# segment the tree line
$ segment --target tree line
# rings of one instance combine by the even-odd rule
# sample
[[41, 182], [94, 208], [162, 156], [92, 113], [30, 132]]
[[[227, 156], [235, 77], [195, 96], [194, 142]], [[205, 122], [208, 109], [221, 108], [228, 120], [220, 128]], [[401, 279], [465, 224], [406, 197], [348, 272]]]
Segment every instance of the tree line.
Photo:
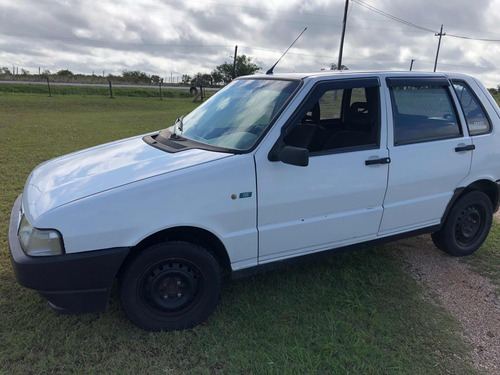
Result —
[[[124, 70], [121, 75], [115, 75], [111, 74], [99, 76], [94, 74], [90, 75], [80, 74], [76, 74], [67, 69], [57, 71], [56, 73], [51, 73], [48, 69], [38, 74], [30, 74], [29, 70], [21, 69], [20, 73], [13, 72], [7, 67], [0, 67], [0, 79], [7, 80], [23, 80], [32, 81], [49, 77], [52, 81], [59, 82], [90, 83], [104, 83], [110, 81], [114, 83], [155, 84], [163, 83], [163, 79], [159, 75], [155, 74], [149, 75], [143, 71], [135, 70], [134, 71]], [[224, 62], [223, 64], [219, 65], [210, 73], [197, 72], [194, 76], [183, 74], [180, 83], [190, 86], [215, 86], [224, 85], [230, 82], [235, 78], [241, 76], [254, 74], [262, 68], [253, 62], [251, 57], [245, 55], [241, 55], [236, 57], [235, 63]]]
[[235, 63], [224, 62], [223, 64], [219, 65], [210, 73], [203, 73], [199, 72], [192, 77], [189, 75], [182, 75], [182, 83], [193, 86], [197, 86], [201, 85], [206, 86], [223, 85], [227, 84], [237, 77], [241, 76], [254, 74], [262, 68], [252, 61], [252, 58], [245, 55], [241, 55], [236, 57]]

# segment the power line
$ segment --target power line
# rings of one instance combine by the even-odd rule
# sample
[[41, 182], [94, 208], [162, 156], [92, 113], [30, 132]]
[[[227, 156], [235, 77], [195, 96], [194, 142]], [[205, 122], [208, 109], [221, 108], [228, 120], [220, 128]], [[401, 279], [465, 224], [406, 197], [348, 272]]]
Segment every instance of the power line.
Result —
[[[390, 25], [385, 26], [387, 27], [367, 26], [363, 26], [366, 24], [358, 22], [361, 20], [365, 20], [363, 18], [355, 17], [351, 17], [350, 19], [355, 26], [353, 27], [356, 29], [378, 30], [381, 30], [393, 32], [397, 30], [396, 26], [391, 27]], [[428, 31], [426, 30], [415, 29], [411, 30], [409, 29], [404, 32], [407, 34], [418, 34], [422, 35], [422, 33], [428, 33]], [[386, 22], [385, 19], [384, 22]]]
[[[52, 40], [58, 40], [70, 42], [76, 42], [94, 45], [96, 44], [105, 46], [112, 46], [116, 45], [119, 46], [150, 47], [186, 48], [222, 48], [233, 47], [233, 45], [179, 45], [164, 43], [147, 43], [143, 42], [139, 43], [134, 43], [102, 40], [78, 38], [76, 37], [66, 37], [51, 35], [35, 34], [31, 34], [11, 32], [6, 32], [0, 31], [0, 35], [5, 35], [19, 37]], [[255, 50], [282, 53], [282, 50], [263, 48], [240, 45], [240, 47]], [[296, 53], [289, 52], [290, 55], [305, 56], [324, 58], [331, 58], [331, 56], [323, 56], [314, 54]]]
[[366, 8], [376, 13], [395, 21], [406, 25], [411, 27], [430, 32], [434, 33], [437, 31], [418, 25], [413, 23], [402, 19], [385, 12], [366, 3], [360, 0], [352, 0], [353, 2]]
[[[196, 1], [192, 0], [191, 3], [197, 3], [201, 4], [252, 10], [270, 13], [278, 13], [317, 17], [329, 19], [339, 19], [339, 17], [324, 14], [312, 13], [306, 13], [297, 11], [274, 9], [270, 8], [246, 6], [242, 5], [236, 5], [228, 3], [224, 3], [200, 1]], [[98, 2], [122, 5], [128, 5], [149, 8], [160, 8], [167, 7], [179, 12], [198, 13], [209, 13], [205, 10], [187, 9], [180, 9], [177, 7], [162, 3], [158, 4], [142, 3], [134, 1], [120, 0], [93, 0]], [[408, 26], [416, 28], [422, 31], [431, 32], [435, 33], [436, 31], [400, 18], [383, 11], [361, 0], [350, 0], [361, 6], [390, 19]], [[457, 38], [491, 42], [499, 42], [499, 39], [477, 38], [451, 34], [446, 35]], [[214, 16], [229, 16], [233, 17], [235, 15], [231, 14], [217, 12]], [[281, 20], [284, 22], [297, 22], [290, 20]], [[363, 18], [351, 17], [349, 19], [361, 19]], [[336, 22], [340, 24], [342, 22], [338, 21]]]
[[[280, 53], [284, 52], [282, 50], [272, 49], [262, 48], [258, 47], [254, 47], [242, 45], [240, 45], [240, 47], [252, 50], [263, 51]], [[314, 57], [328, 59], [332, 59], [332, 56], [325, 56], [314, 54], [298, 53], [288, 52], [287, 55], [306, 56], [310, 57]]]
[[94, 45], [94, 44], [106, 46], [121, 46], [154, 47], [184, 48], [225, 48], [233, 45], [179, 45], [164, 43], [153, 43], [143, 42], [137, 43], [113, 41], [109, 41], [94, 39], [88, 39], [73, 37], [66, 37], [51, 35], [33, 34], [29, 34], [12, 32], [8, 32], [0, 31], [0, 35], [5, 35], [18, 37], [29, 38], [52, 40], [58, 40], [72, 42], [76, 42]]
[[[209, 10], [195, 9], [184, 9], [163, 3], [160, 5], [143, 3], [139, 3], [131, 1], [117, 0], [93, 0], [98, 2], [122, 5], [127, 5], [158, 9], [168, 8], [174, 12], [178, 12], [196, 14], [209, 14], [210, 16], [223, 17], [229, 17], [234, 18], [235, 14], [233, 13], [215, 12], [210, 12]], [[263, 18], [272, 19], [279, 22], [302, 24], [308, 23], [303, 18], [289, 19], [282, 19], [274, 17], [271, 15], [260, 15], [259, 18]], [[287, 13], [291, 13], [295, 15], [318, 17], [331, 17], [336, 18], [333, 16], [328, 16], [315, 14], [277, 10], [277, 12]], [[259, 8], [233, 5], [224, 5], [237, 8], [258, 10]], [[315, 22], [314, 25], [332, 26], [331, 19], [326, 22]], [[271, 12], [272, 9], [260, 8], [261, 12]], [[225, 4], [209, 3], [207, 4], [223, 5]], [[340, 25], [340, 20], [336, 22]]]
[[[470, 69], [477, 69], [486, 70], [497, 69], [494, 67], [474, 66], [463, 65], [455, 64], [444, 63], [440, 63], [440, 65], [455, 67], [458, 67]], [[427, 63], [431, 64], [435, 63], [433, 61], [417, 59], [414, 59], [415, 61]]]
[[[143, 42], [139, 43], [135, 43], [90, 39], [86, 39], [74, 37], [65, 37], [52, 35], [30, 34], [11, 32], [6, 32], [0, 31], [0, 35], [5, 35], [19, 37], [52, 40], [57, 40], [69, 42], [76, 42], [93, 45], [101, 45], [102, 47], [113, 46], [122, 46], [145, 47], [157, 47], [180, 48], [224, 48], [233, 47], [233, 45], [179, 45], [164, 43], [147, 43]], [[282, 53], [282, 50], [263, 48], [241, 45], [239, 47], [254, 50]], [[305, 56], [331, 59], [331, 56], [323, 56], [315, 54], [297, 53], [288, 52], [289, 55]]]
[[[439, 36], [439, 33], [433, 30], [413, 23], [402, 19], [385, 12], [368, 4], [361, 0], [350, 0], [376, 13], [395, 21], [406, 25], [412, 27], [425, 31], [434, 33]], [[447, 33], [446, 35], [451, 37], [463, 39], [468, 40], [482, 41], [489, 42], [500, 42], [500, 39], [477, 38], [460, 35], [452, 34]]]
[[[51, 35], [29, 34], [10, 32], [4, 32], [0, 31], [0, 35], [5, 35], [30, 38], [67, 41], [94, 44], [100, 44], [104, 46], [113, 45], [126, 46], [159, 47], [157, 46], [172, 48], [224, 48], [233, 47], [233, 45], [177, 45], [165, 43], [139, 43], [117, 42], [100, 40], [65, 37]], [[344, 60], [365, 61], [403, 61], [403, 58], [398, 58], [392, 59], [375, 57], [371, 58], [343, 57]], [[303, 56], [332, 60], [332, 56], [302, 53], [289, 52], [288, 55]], [[240, 45], [240, 47], [252, 50], [282, 53], [281, 50], [248, 46], [244, 45]], [[441, 65], [453, 66], [478, 69], [490, 69], [486, 67], [475, 67], [459, 65], [455, 65], [442, 63]], [[415, 61], [426, 62], [430, 63], [430, 61], [425, 60], [415, 59]]]
[[[257, 7], [238, 5], [227, 3], [222, 3], [203, 1], [198, 1], [190, 0], [190, 3], [197, 3], [205, 5], [213, 5], [218, 6], [235, 8], [242, 9], [254, 10], [262, 12], [279, 13], [286, 13], [296, 15], [298, 14], [303, 15], [326, 18], [338, 18], [330, 15], [314, 13], [305, 13], [296, 11]], [[124, 5], [128, 5], [144, 7], [151, 8], [172, 7], [162, 3], [161, 5], [144, 3], [134, 2], [136, 1], [116, 0], [93, 0], [95, 1], [113, 3]]]
[[491, 42], [500, 42], [500, 39], [492, 39], [480, 38], [476, 38], [464, 36], [456, 35], [447, 33], [446, 35], [451, 37], [463, 39], [468, 40], [480, 41]]

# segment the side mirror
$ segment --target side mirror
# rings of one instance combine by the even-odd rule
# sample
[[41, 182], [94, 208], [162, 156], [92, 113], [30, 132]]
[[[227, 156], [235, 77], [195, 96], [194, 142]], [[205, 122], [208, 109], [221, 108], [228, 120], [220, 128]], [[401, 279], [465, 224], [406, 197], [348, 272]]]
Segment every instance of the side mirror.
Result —
[[308, 166], [309, 162], [309, 150], [305, 148], [301, 148], [292, 146], [286, 146], [279, 152], [278, 159], [284, 163], [297, 166], [301, 166], [303, 167]]

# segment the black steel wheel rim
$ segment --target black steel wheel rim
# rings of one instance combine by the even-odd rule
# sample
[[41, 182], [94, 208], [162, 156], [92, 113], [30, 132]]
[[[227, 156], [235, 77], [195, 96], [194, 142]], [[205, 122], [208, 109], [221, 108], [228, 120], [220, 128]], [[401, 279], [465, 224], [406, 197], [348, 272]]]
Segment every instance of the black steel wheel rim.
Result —
[[470, 205], [465, 208], [461, 213], [457, 221], [455, 228], [455, 237], [460, 246], [468, 246], [476, 242], [481, 235], [484, 225], [486, 216], [484, 211], [482, 207], [478, 205]]
[[144, 307], [151, 312], [162, 316], [183, 312], [192, 307], [201, 293], [203, 286], [203, 279], [200, 277], [201, 273], [198, 267], [188, 261], [182, 260], [172, 260], [157, 263], [148, 268], [141, 278], [138, 287], [139, 300]]

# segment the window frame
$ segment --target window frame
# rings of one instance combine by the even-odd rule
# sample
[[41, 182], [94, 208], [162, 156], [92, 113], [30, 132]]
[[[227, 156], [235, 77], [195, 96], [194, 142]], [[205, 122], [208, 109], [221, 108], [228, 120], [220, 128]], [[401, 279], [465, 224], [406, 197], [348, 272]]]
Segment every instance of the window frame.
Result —
[[[475, 92], [465, 80], [461, 79], [451, 79], [451, 85], [457, 97], [458, 102], [466, 123], [467, 129], [469, 136], [474, 137], [485, 135], [492, 133], [493, 129], [493, 123], [488, 113], [484, 107], [481, 101]], [[469, 94], [475, 99], [477, 105], [480, 107], [484, 114], [489, 126], [489, 130], [487, 132], [483, 132], [479, 134], [471, 134], [467, 117], [465, 111], [461, 102], [457, 91], [454, 86], [455, 82], [463, 85], [467, 89]]]
[[[319, 81], [313, 85], [308, 94], [302, 101], [281, 129], [280, 137], [272, 148], [269, 154], [269, 160], [278, 160], [277, 155], [281, 149], [285, 146], [283, 139], [298, 123], [302, 117], [304, 109], [310, 107], [321, 98], [324, 93], [331, 90], [345, 90], [359, 88], [377, 88], [377, 93], [376, 104], [378, 111], [376, 122], [376, 144], [355, 146], [311, 152], [308, 156], [312, 157], [375, 149], [379, 149], [381, 142], [381, 124], [382, 110], [381, 105], [382, 101], [381, 96], [381, 85], [379, 77], [373, 76], [372, 77], [352, 78]], [[344, 117], [344, 96], [343, 94], [341, 114], [342, 121]]]
[[[386, 81], [389, 92], [392, 115], [393, 145], [395, 147], [423, 143], [439, 141], [443, 140], [463, 138], [465, 136], [464, 127], [460, 118], [456, 102], [452, 94], [450, 86], [453, 86], [446, 77], [387, 77]], [[423, 139], [410, 141], [396, 141], [396, 108], [393, 87], [403, 87], [405, 86], [411, 86], [415, 87], [430, 86], [440, 87], [444, 88], [452, 109], [454, 112], [458, 128], [460, 134], [455, 136], [449, 136], [431, 137]]]

